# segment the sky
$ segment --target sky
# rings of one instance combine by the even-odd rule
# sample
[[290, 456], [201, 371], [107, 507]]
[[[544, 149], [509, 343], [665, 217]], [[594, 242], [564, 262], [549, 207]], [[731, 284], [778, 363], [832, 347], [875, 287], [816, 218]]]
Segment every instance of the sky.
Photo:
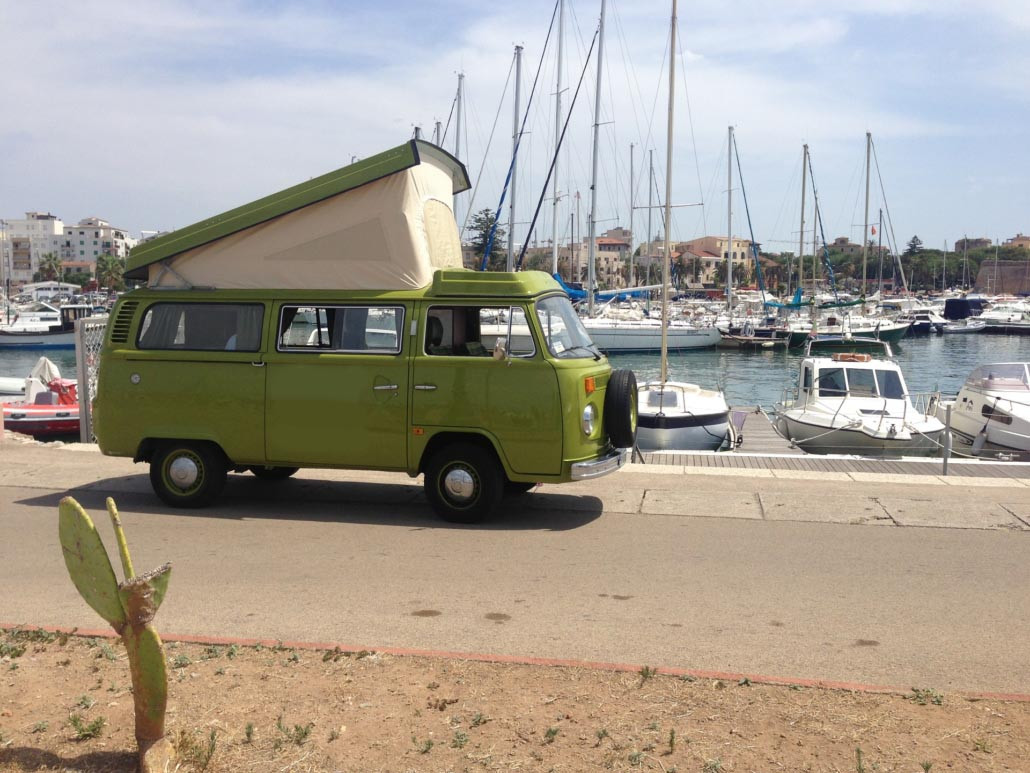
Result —
[[[601, 0], [566, 0], [562, 120], [585, 70], [557, 164], [559, 196], [556, 216], [546, 178], [554, 148], [557, 35], [553, 1], [436, 0], [432, 2], [97, 0], [27, 2], [0, 0], [0, 72], [4, 72], [0, 135], [0, 218], [21, 218], [26, 211], [52, 212], [69, 224], [96, 215], [133, 233], [182, 227], [397, 145], [451, 117], [445, 145], [455, 151], [454, 101], [459, 71], [465, 74], [464, 127], [458, 150], [476, 190], [459, 196], [455, 209], [460, 225], [470, 210], [496, 209], [513, 146], [513, 46], [524, 46], [521, 102], [526, 119], [516, 178], [515, 241], [524, 241], [542, 192], [547, 190], [530, 243], [547, 244], [555, 218], [560, 241], [587, 232], [597, 62], [583, 62], [598, 24]], [[741, 193], [746, 193], [754, 237], [770, 252], [798, 250], [801, 149], [808, 142], [825, 238], [862, 239], [867, 130], [875, 148], [869, 221], [878, 223], [881, 208], [901, 249], [914, 234], [928, 247], [941, 247], [967, 235], [1001, 240], [1030, 229], [1030, 3], [1022, 0], [708, 0], [679, 3], [674, 104], [671, 237], [679, 241], [727, 229], [726, 128], [733, 124], [741, 165], [732, 185], [734, 234], [749, 236]], [[607, 0], [598, 153], [597, 228], [629, 227], [631, 199], [637, 242], [647, 237], [648, 151], [653, 149], [657, 198], [664, 201], [670, 1]], [[661, 234], [660, 211], [653, 210], [652, 235]]]

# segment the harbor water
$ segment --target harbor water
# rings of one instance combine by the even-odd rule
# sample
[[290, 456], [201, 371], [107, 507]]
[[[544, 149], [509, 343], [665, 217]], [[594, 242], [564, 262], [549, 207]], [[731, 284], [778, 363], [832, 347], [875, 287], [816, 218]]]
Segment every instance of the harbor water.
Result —
[[[723, 390], [731, 406], [762, 406], [770, 409], [781, 397], [784, 389], [793, 387], [802, 353], [793, 351], [750, 352], [733, 350], [707, 349], [673, 353], [669, 356], [669, 379], [700, 384], [703, 388], [718, 388]], [[1030, 336], [976, 334], [972, 335], [934, 335], [906, 338], [894, 347], [895, 358], [903, 371], [911, 393], [940, 391], [945, 394], [955, 394], [972, 370], [980, 365], [995, 362], [1030, 360]], [[64, 378], [76, 378], [75, 350], [21, 351], [0, 350], [0, 376], [26, 377], [40, 356], [45, 354], [59, 367]], [[659, 356], [653, 354], [628, 354], [610, 356], [613, 367], [633, 369], [639, 382], [658, 378], [660, 374]]]

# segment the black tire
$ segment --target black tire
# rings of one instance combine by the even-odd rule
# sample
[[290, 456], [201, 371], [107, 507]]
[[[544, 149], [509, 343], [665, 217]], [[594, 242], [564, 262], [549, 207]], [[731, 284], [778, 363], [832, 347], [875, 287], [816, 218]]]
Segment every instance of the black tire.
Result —
[[[150, 464], [150, 481], [155, 492], [165, 503], [175, 507], [193, 508], [206, 506], [215, 500], [222, 490], [226, 481], [227, 463], [221, 451], [211, 443], [186, 441], [174, 441], [163, 444], [154, 454]], [[178, 479], [172, 466], [179, 462]]]
[[524, 494], [528, 492], [538, 484], [535, 482], [519, 482], [508, 480], [506, 480], [504, 486], [504, 492], [505, 496], [516, 496]]
[[605, 427], [612, 446], [616, 448], [630, 448], [634, 446], [637, 429], [637, 405], [638, 395], [636, 378], [633, 372], [627, 369], [617, 369], [612, 371], [606, 390], [604, 406], [604, 415]]
[[504, 491], [505, 476], [493, 451], [477, 444], [465, 442], [457, 442], [446, 446], [435, 452], [426, 466], [424, 483], [426, 495], [437, 514], [443, 519], [450, 522], [468, 524], [479, 522], [499, 504]]
[[298, 467], [252, 466], [247, 469], [259, 479], [267, 481], [275, 481], [284, 480], [295, 474], [299, 469]]

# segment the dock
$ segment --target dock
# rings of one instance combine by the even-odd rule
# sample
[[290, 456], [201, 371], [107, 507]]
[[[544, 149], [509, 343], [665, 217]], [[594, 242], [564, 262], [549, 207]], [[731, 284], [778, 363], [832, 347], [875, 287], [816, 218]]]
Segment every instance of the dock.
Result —
[[[731, 411], [731, 418], [743, 440], [736, 450], [722, 451], [647, 452], [642, 454], [644, 464], [669, 465], [696, 468], [774, 470], [790, 470], [806, 472], [855, 473], [939, 476], [943, 474], [944, 462], [942, 458], [896, 458], [880, 459], [841, 455], [821, 455], [807, 454], [778, 435], [764, 414], [757, 407], [741, 407]], [[1030, 463], [977, 459], [951, 458], [948, 462], [947, 473], [949, 477], [1008, 478], [1030, 480]]]

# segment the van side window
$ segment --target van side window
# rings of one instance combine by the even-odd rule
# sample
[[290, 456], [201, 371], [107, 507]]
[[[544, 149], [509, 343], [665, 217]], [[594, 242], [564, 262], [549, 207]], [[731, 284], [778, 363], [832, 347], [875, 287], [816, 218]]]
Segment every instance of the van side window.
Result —
[[401, 350], [404, 308], [395, 306], [320, 306], [283, 305], [278, 329], [277, 346], [280, 351], [317, 351], [374, 354], [398, 354]]
[[137, 348], [141, 350], [193, 350], [206, 351], [229, 350], [252, 352], [260, 349], [264, 308], [262, 304], [195, 303], [159, 302], [150, 306], [144, 314], [137, 341]]
[[499, 338], [503, 340], [507, 338], [510, 318], [512, 339], [510, 355], [514, 357], [532, 357], [536, 350], [524, 309], [519, 307], [433, 306], [427, 313], [424, 341], [424, 353], [434, 356], [490, 357]]

